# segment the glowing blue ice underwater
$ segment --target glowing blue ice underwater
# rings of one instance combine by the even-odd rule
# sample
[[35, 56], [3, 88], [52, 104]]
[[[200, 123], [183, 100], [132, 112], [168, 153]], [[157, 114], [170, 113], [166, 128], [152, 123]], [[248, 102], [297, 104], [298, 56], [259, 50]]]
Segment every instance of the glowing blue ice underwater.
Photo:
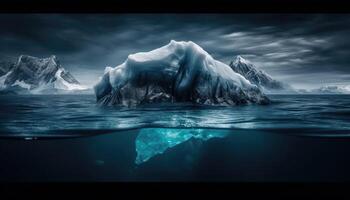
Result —
[[137, 164], [141, 164], [147, 161], [151, 158], [157, 155], [162, 154], [168, 149], [173, 147], [186, 141], [192, 138], [199, 139], [204, 141], [208, 140], [212, 138], [222, 138], [227, 136], [228, 132], [224, 131], [220, 131], [201, 129], [183, 129], [161, 128], [148, 128], [144, 129], [141, 129], [136, 139], [136, 150], [137, 154], [135, 162]]

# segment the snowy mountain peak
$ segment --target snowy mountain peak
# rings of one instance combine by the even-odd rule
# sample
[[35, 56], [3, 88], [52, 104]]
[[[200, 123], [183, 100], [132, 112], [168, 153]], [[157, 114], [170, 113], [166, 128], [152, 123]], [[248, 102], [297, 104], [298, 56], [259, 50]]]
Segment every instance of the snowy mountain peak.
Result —
[[243, 76], [253, 84], [257, 85], [258, 87], [263, 89], [267, 92], [276, 92], [285, 91], [294, 92], [292, 88], [288, 85], [279, 81], [275, 80], [268, 74], [254, 65], [254, 64], [249, 61], [238, 55], [234, 60], [230, 62], [229, 66], [231, 67], [233, 71], [242, 75]]
[[56, 55], [52, 55], [51, 54], [50, 59], [55, 60], [57, 59]]
[[55, 55], [53, 55], [47, 58], [39, 58], [27, 55], [21, 55], [17, 60], [17, 62], [6, 74], [1, 77], [2, 82], [1, 88], [8, 90], [14, 90], [18, 91], [18, 89], [25, 90], [31, 93], [51, 93], [52, 91], [63, 90], [82, 90], [87, 88], [81, 86], [79, 82], [67, 71], [61, 66], [59, 61]]
[[17, 68], [27, 68], [34, 72], [40, 71], [38, 72], [40, 72], [44, 70], [49, 71], [56, 71], [61, 67], [59, 62], [57, 58], [54, 55], [47, 58], [39, 58], [27, 55], [21, 55], [18, 59], [18, 61], [16, 65]]
[[230, 62], [229, 66], [236, 72], [242, 75], [250, 81], [252, 81], [246, 77], [249, 73], [250, 75], [254, 74], [263, 74], [268, 78], [270, 78], [271, 77], [264, 72], [265, 71], [260, 70], [253, 64], [249, 61], [243, 58], [242, 56], [238, 55], [234, 60]]
[[242, 56], [238, 55], [235, 60], [235, 63], [244, 63], [248, 64], [248, 61], [243, 58]]

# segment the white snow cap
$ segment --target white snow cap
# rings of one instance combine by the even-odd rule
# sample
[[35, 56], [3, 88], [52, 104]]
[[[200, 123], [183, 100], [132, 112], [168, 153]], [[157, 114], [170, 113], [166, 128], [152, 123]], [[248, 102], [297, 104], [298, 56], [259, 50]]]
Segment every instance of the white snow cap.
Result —
[[[117, 104], [130, 101], [135, 102], [142, 102], [159, 97], [167, 99], [178, 99], [199, 102], [203, 101], [213, 103], [226, 101], [230, 104], [247, 101], [258, 102], [262, 99], [266, 100], [266, 98], [256, 86], [252, 84], [241, 75], [233, 71], [231, 67], [215, 59], [198, 45], [191, 41], [179, 41], [171, 40], [168, 44], [159, 48], [146, 52], [141, 52], [129, 55], [125, 61], [114, 68], [106, 67], [104, 75], [95, 86], [94, 88], [97, 99], [110, 104]], [[152, 88], [156, 87], [156, 90], [148, 89], [144, 88]], [[112, 96], [117, 94], [117, 97]]]
[[242, 63], [249, 64], [250, 62], [242, 57], [241, 55], [238, 55], [235, 60], [236, 63]]

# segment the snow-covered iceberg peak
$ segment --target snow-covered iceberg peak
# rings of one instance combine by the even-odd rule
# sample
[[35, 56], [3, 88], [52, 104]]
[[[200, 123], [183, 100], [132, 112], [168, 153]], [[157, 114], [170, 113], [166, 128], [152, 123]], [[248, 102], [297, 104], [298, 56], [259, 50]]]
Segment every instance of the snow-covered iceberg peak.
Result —
[[269, 100], [261, 91], [258, 87], [252, 84], [242, 76], [231, 69], [228, 65], [216, 60], [199, 46], [191, 41], [187, 42], [179, 42], [172, 40], [169, 44], [149, 52], [143, 52], [129, 55], [125, 62], [114, 68], [108, 67], [98, 83], [94, 86], [97, 101], [103, 104], [111, 104], [136, 105], [141, 103], [162, 102], [190, 102], [204, 104], [234, 105], [245, 103], [267, 103]]

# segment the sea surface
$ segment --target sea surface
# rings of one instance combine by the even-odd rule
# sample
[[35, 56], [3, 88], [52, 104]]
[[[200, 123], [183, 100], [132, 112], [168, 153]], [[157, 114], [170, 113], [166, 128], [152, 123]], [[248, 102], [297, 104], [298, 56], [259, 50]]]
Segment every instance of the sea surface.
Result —
[[159, 104], [147, 105], [130, 108], [115, 106], [98, 106], [93, 95], [1, 95], [0, 100], [0, 181], [235, 181], [243, 182], [260, 181], [350, 181], [350, 95], [268, 95], [273, 102], [269, 105], [249, 105], [229, 107], [223, 106], [203, 106], [188, 104]]

